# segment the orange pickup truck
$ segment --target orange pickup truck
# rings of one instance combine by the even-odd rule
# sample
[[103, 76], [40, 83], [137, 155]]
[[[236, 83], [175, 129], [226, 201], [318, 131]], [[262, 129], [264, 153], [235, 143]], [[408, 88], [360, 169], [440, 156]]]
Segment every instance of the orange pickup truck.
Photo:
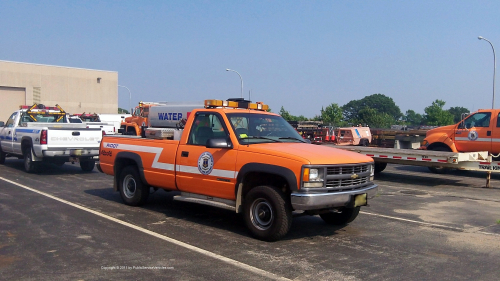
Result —
[[485, 110], [480, 110], [468, 116], [458, 124], [440, 127], [428, 131], [420, 149], [443, 151], [462, 152], [468, 152], [487, 151], [492, 154], [500, 154], [500, 109], [487, 109]]
[[354, 220], [363, 206], [367, 205], [367, 200], [375, 196], [379, 186], [373, 183], [374, 166], [373, 158], [356, 153], [328, 147], [309, 144], [279, 115], [267, 112], [268, 105], [260, 103], [251, 103], [242, 99], [232, 99], [227, 101], [206, 99], [204, 107], [191, 111], [184, 128], [149, 128], [144, 138], [133, 136], [104, 136], [101, 144], [99, 170], [114, 177], [114, 189], [119, 192], [125, 204], [135, 206], [145, 203], [152, 188], [181, 192], [173, 199], [210, 205], [230, 209], [243, 214], [247, 226], [253, 236], [261, 240], [272, 241], [280, 239], [289, 231], [292, 221], [292, 211], [296, 214], [319, 215], [327, 224], [344, 225]]

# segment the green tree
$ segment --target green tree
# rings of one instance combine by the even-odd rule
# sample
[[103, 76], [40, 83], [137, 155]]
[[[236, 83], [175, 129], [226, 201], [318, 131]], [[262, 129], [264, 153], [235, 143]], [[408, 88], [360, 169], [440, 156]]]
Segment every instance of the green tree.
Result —
[[394, 124], [394, 118], [387, 113], [380, 113], [375, 108], [365, 107], [359, 111], [357, 119], [356, 118], [357, 122], [352, 125], [360, 124], [368, 126], [374, 128], [390, 128], [390, 126]]
[[332, 103], [324, 109], [322, 107], [321, 111], [321, 115], [319, 117], [321, 121], [323, 121], [323, 125], [328, 125], [341, 126], [343, 122], [343, 116], [341, 106], [340, 108], [338, 104]]
[[362, 99], [358, 100], [353, 100], [342, 106], [343, 114], [345, 120], [351, 123], [358, 119], [360, 111], [366, 108], [371, 108], [375, 110], [379, 113], [384, 113], [392, 117], [394, 123], [402, 117], [402, 114], [400, 109], [395, 103], [392, 98], [386, 96], [380, 93], [367, 96]]
[[413, 110], [407, 110], [405, 115], [404, 117], [404, 121], [405, 121], [407, 125], [411, 125], [416, 126], [421, 125], [422, 121], [423, 121], [423, 117], [421, 114], [417, 113]]
[[462, 107], [452, 107], [447, 111], [450, 113], [454, 116], [453, 121], [455, 123], [461, 122], [463, 114], [469, 114], [470, 112], [471, 111], [466, 108]]
[[309, 119], [303, 116], [304, 115], [296, 116], [292, 115], [286, 110], [285, 110], [283, 106], [282, 106], [279, 112], [279, 113], [285, 120], [290, 121], [308, 121]]
[[129, 114], [129, 111], [126, 110], [122, 108], [118, 108], [118, 114]]
[[443, 110], [445, 103], [443, 100], [435, 100], [432, 104], [432, 105], [425, 108], [424, 123], [428, 125], [435, 126], [441, 126], [453, 124], [453, 120], [454, 116], [449, 112], [445, 110]]

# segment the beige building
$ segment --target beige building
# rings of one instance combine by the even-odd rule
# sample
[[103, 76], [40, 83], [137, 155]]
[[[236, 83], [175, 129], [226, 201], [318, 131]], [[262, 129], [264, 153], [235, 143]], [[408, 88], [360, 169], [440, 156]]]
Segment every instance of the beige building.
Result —
[[58, 103], [67, 113], [117, 113], [118, 107], [118, 73], [113, 71], [106, 71], [24, 63], [4, 61], [0, 61], [0, 121], [6, 121], [12, 112], [19, 109], [19, 105], [43, 104], [47, 106], [54, 106]]

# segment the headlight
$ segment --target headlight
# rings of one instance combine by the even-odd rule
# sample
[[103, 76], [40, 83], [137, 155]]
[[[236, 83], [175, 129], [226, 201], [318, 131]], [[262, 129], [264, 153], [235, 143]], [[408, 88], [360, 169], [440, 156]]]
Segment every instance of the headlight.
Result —
[[322, 168], [304, 168], [303, 171], [303, 176], [302, 178], [304, 187], [324, 187], [324, 169]]
[[370, 169], [370, 181], [373, 181], [374, 179], [374, 170], [375, 172], [374, 164], [370, 164], [372, 165], [369, 165]]

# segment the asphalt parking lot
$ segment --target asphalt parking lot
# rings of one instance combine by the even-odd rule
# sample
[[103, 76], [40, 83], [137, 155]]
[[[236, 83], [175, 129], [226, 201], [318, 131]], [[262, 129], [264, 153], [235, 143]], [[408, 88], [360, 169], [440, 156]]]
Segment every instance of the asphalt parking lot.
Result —
[[375, 180], [380, 187], [380, 194], [365, 207], [355, 221], [344, 227], [327, 226], [318, 216], [295, 217], [290, 233], [282, 240], [272, 243], [259, 241], [250, 237], [240, 216], [229, 211], [207, 206], [171, 200], [175, 192], [158, 191], [151, 195], [146, 206], [133, 208], [122, 204], [119, 194], [112, 190], [112, 177], [97, 172], [83, 173], [78, 165], [67, 164], [61, 167], [47, 165], [37, 174], [26, 174], [23, 169], [22, 160], [8, 159], [0, 168], [0, 280], [88, 280], [113, 279], [158, 280], [421, 280], [497, 280], [500, 272], [500, 174], [492, 177], [491, 188], [485, 189], [485, 173], [456, 171], [443, 175], [432, 174], [423, 167], [391, 165]]

